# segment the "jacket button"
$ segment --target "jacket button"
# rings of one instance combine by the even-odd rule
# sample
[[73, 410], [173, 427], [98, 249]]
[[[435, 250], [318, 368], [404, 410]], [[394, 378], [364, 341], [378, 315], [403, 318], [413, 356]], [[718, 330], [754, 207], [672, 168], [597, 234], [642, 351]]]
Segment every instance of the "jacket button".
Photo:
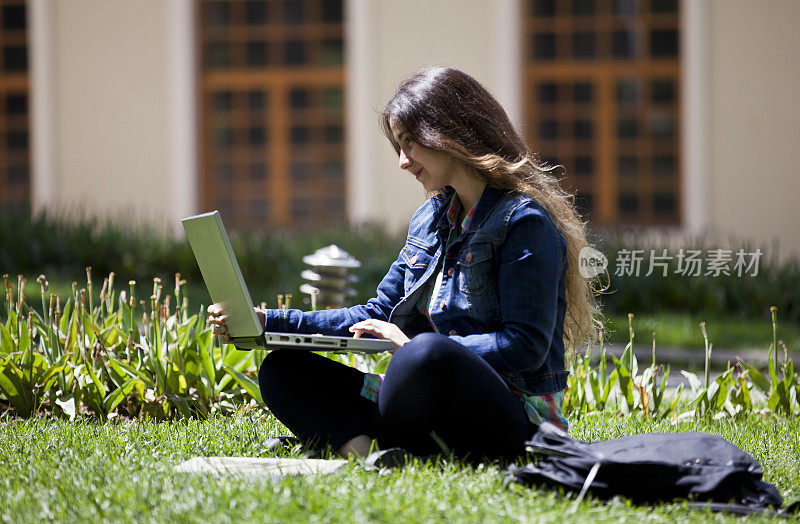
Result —
[[452, 277], [454, 272], [454, 270], [452, 267], [447, 270], [447, 275], [450, 277]]
[[412, 258], [409, 261], [412, 266], [416, 263], [418, 259], [417, 254], [414, 254]]
[[471, 262], [472, 258], [471, 252], [468, 252], [466, 256], [465, 257], [466, 262]]
[[456, 335], [458, 334], [456, 330], [450, 330], [448, 334], [451, 336]]
[[446, 304], [444, 300], [442, 300], [441, 304], [441, 308], [442, 310], [446, 310], [447, 308]]

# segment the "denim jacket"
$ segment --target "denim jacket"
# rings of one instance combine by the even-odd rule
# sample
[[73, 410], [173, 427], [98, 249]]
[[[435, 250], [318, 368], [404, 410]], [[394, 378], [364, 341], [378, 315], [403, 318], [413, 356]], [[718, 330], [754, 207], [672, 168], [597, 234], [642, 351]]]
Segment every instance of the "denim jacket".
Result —
[[[567, 376], [564, 363], [563, 327], [566, 308], [565, 292], [566, 242], [546, 211], [533, 199], [523, 194], [499, 190], [487, 186], [477, 204], [475, 212], [467, 227], [444, 253], [449, 227], [446, 214], [453, 192], [449, 190], [426, 201], [413, 216], [404, 247], [377, 288], [377, 295], [365, 304], [342, 309], [303, 312], [299, 310], [267, 310], [266, 327], [271, 331], [350, 336], [349, 327], [364, 319], [373, 318], [394, 323], [410, 338], [435, 326], [437, 331], [464, 345], [488, 362], [511, 387], [527, 394], [544, 395], [565, 389]], [[416, 308], [420, 297], [436, 276], [438, 267], [444, 272], [441, 287], [430, 311], [430, 321]]]

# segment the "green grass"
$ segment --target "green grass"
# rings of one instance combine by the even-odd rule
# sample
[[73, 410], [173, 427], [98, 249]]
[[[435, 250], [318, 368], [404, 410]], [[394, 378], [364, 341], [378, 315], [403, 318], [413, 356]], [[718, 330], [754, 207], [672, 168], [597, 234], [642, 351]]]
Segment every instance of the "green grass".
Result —
[[[648, 345], [652, 343], [652, 332], [656, 333], [657, 346], [668, 346], [698, 348], [703, 348], [703, 339], [699, 326], [700, 321], [705, 321], [710, 339], [716, 348], [762, 350], [766, 353], [772, 342], [772, 325], [769, 310], [762, 318], [752, 319], [744, 319], [731, 316], [702, 316], [668, 312], [656, 314], [635, 314], [634, 323], [637, 344]], [[606, 313], [604, 321], [605, 339], [609, 342], [626, 344], [628, 340], [628, 321], [627, 314]], [[796, 353], [800, 351], [800, 324], [782, 321], [779, 312], [778, 325], [778, 339], [783, 340], [791, 352]], [[779, 345], [779, 353], [782, 359], [783, 350]]]
[[[95, 521], [202, 522], [257, 521], [280, 522], [309, 521], [367, 521], [418, 522], [433, 520], [481, 522], [537, 521], [542, 522], [651, 519], [658, 521], [705, 521], [712, 516], [686, 508], [680, 503], [638, 508], [621, 499], [606, 504], [595, 500], [584, 501], [575, 515], [566, 515], [575, 497], [552, 490], [503, 485], [503, 468], [497, 464], [476, 468], [449, 461], [384, 472], [364, 471], [353, 461], [342, 474], [317, 477], [291, 477], [278, 480], [206, 476], [174, 473], [173, 466], [196, 455], [267, 456], [260, 448], [264, 438], [286, 432], [270, 415], [252, 414], [234, 417], [166, 423], [124, 421], [102, 424], [84, 421], [72, 422], [35, 418], [22, 421], [0, 419], [0, 462], [4, 469], [0, 481], [0, 522], [62, 521]], [[800, 497], [800, 421], [781, 417], [753, 415], [743, 420], [684, 423], [678, 426], [619, 417], [609, 413], [572, 420], [571, 434], [590, 441], [649, 431], [707, 431], [726, 438], [763, 463], [766, 480], [775, 483], [788, 503]], [[715, 517], [733, 521], [733, 517]]]

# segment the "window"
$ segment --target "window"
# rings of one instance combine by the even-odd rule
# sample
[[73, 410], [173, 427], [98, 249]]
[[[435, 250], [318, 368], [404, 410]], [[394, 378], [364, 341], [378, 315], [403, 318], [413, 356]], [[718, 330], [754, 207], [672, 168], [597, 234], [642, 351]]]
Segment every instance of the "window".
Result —
[[28, 64], [27, 35], [27, 13], [25, 0], [0, 0], [0, 208], [30, 206], [30, 149], [29, 126]]
[[679, 122], [680, 86], [679, 41], [679, 3], [675, 0], [528, 0], [524, 38], [527, 47], [525, 77], [526, 133], [542, 162], [564, 166], [566, 188], [574, 192], [581, 211], [595, 224], [637, 224], [678, 225], [680, 209], [679, 191], [680, 177]]
[[206, 209], [220, 209], [226, 224], [233, 228], [275, 226], [295, 229], [334, 224], [344, 218], [344, 156], [346, 131], [344, 127], [344, 34], [343, 0], [202, 0], [200, 23], [203, 165], [202, 202]]

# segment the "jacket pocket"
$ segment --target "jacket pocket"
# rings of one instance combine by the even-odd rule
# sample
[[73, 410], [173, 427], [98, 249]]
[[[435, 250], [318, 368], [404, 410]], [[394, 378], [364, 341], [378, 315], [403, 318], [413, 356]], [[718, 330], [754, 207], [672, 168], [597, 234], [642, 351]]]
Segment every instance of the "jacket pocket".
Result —
[[459, 288], [462, 292], [473, 295], [479, 295], [484, 293], [494, 283], [494, 269], [492, 247], [491, 242], [474, 242], [466, 246], [458, 258], [457, 263], [460, 267], [459, 276]]
[[404, 291], [407, 293], [413, 286], [416, 282], [420, 280], [430, 264], [433, 257], [421, 248], [408, 243], [404, 248], [401, 255], [406, 266], [404, 281]]

